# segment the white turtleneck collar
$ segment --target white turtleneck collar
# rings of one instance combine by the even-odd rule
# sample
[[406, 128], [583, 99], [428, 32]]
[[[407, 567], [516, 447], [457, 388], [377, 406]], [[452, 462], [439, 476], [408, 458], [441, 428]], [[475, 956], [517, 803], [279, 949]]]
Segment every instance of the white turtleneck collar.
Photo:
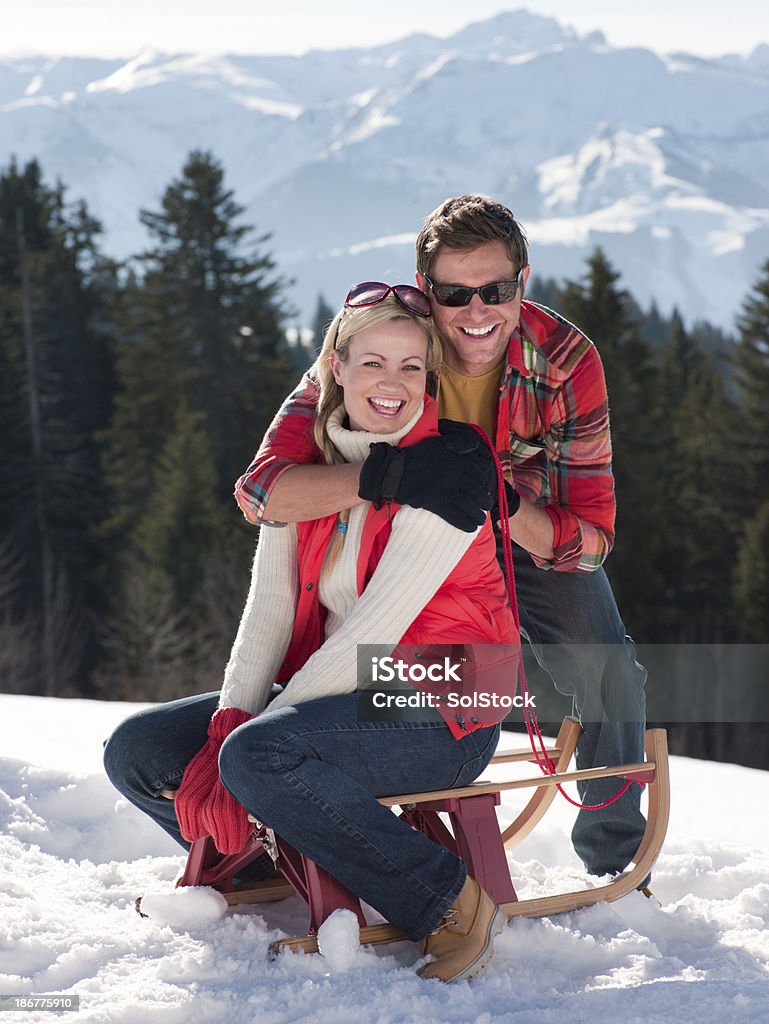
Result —
[[410, 421], [397, 431], [393, 433], [383, 434], [365, 431], [353, 431], [346, 428], [341, 424], [347, 412], [343, 403], [330, 414], [326, 428], [329, 438], [347, 462], [355, 462], [365, 460], [369, 454], [369, 447], [372, 443], [385, 442], [396, 446], [415, 425], [424, 412], [424, 401], [422, 401], [417, 411]]

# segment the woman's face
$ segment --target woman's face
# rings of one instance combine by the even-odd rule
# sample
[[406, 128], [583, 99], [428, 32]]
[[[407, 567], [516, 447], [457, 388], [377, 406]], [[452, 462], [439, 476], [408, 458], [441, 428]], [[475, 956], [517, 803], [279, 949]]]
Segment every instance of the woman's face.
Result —
[[344, 390], [344, 403], [352, 429], [380, 433], [392, 433], [403, 427], [416, 413], [424, 396], [426, 384], [427, 335], [414, 320], [403, 319], [386, 322], [360, 330], [350, 340], [347, 359], [343, 361], [334, 350], [330, 355], [331, 367], [335, 380]]

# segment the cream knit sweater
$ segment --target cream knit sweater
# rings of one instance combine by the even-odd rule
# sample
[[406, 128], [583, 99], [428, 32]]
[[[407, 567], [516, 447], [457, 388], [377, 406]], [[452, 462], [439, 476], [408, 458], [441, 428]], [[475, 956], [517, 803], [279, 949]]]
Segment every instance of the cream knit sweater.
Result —
[[[370, 506], [366, 502], [351, 509], [342, 551], [330, 571], [323, 567], [319, 580], [318, 597], [327, 610], [325, 642], [287, 683], [283, 691], [270, 703], [271, 710], [322, 697], [355, 692], [357, 681], [357, 644], [381, 644], [392, 650], [471, 545], [477, 533], [464, 533], [429, 511], [403, 506], [394, 518], [390, 539], [363, 595], [357, 594], [356, 569], [363, 526]], [[263, 524], [253, 565], [250, 590], [225, 674], [219, 706], [240, 708], [256, 716], [263, 711], [290, 641], [298, 593], [297, 532], [294, 523], [278, 529]], [[347, 461], [363, 461], [368, 455], [371, 442], [397, 443], [415, 424], [423, 409], [400, 431], [389, 435], [347, 430], [341, 425], [346, 411], [342, 405], [329, 418], [328, 431], [332, 441]]]

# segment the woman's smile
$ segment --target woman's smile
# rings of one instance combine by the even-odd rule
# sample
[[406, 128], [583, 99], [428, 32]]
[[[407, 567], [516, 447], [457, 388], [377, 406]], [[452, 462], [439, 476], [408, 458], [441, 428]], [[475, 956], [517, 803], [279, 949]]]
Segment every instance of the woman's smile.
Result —
[[370, 397], [368, 400], [369, 404], [376, 413], [391, 418], [397, 416], [405, 404], [404, 400], [395, 399], [380, 397]]
[[344, 403], [351, 429], [383, 434], [394, 433], [409, 423], [421, 409], [426, 386], [427, 337], [422, 327], [413, 320], [404, 317], [391, 320], [364, 328], [351, 336], [346, 358], [342, 359], [336, 351], [331, 353], [331, 367], [336, 381], [344, 390]]

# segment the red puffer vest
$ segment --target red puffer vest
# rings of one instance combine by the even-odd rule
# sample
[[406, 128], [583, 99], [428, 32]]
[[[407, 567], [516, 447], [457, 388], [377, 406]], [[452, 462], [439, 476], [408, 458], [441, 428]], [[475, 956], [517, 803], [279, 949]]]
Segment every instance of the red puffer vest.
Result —
[[[404, 634], [396, 651], [406, 660], [419, 659], [424, 665], [449, 651], [429, 650], [434, 645], [483, 645], [465, 649], [474, 671], [468, 673], [453, 703], [446, 696], [436, 702], [437, 709], [457, 740], [477, 729], [501, 721], [508, 713], [517, 687], [520, 639], [508, 601], [504, 579], [496, 558], [496, 545], [491, 522], [487, 520], [469, 549]], [[299, 595], [291, 641], [277, 681], [286, 682], [323, 643], [326, 610], [318, 600], [318, 578], [338, 518], [334, 515], [298, 524]], [[365, 519], [357, 563], [357, 593], [362, 594], [379, 562], [391, 532], [391, 518], [401, 506], [396, 504], [376, 510], [372, 504]], [[404, 447], [438, 434], [436, 402], [426, 395], [424, 414], [399, 444]], [[472, 695], [482, 693], [480, 688], [497, 693], [492, 707]]]

